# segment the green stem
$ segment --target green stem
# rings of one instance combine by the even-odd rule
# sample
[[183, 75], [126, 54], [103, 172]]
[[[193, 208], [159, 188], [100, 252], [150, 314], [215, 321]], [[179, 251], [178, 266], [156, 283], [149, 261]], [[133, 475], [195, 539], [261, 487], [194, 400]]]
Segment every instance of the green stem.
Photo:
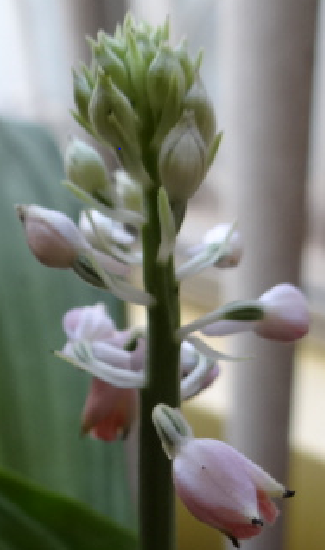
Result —
[[174, 336], [179, 326], [179, 299], [178, 284], [175, 279], [173, 258], [163, 265], [157, 263], [156, 259], [160, 240], [160, 232], [157, 202], [157, 187], [146, 191], [145, 200], [147, 223], [143, 229], [143, 248], [144, 282], [146, 291], [155, 297], [155, 305], [148, 309], [147, 362], [147, 386], [141, 394], [140, 431], [140, 497], [139, 509], [140, 517], [140, 550], [175, 550], [175, 510], [171, 463], [163, 452], [152, 422], [151, 414], [155, 405], [162, 402], [172, 407], [179, 407], [180, 400], [179, 363], [180, 344]]

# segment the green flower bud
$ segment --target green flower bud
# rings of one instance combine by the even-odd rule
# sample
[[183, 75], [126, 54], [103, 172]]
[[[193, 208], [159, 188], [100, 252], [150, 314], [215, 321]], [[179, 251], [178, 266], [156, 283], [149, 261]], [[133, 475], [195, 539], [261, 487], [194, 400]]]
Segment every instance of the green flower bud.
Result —
[[214, 108], [212, 103], [209, 99], [204, 86], [199, 76], [197, 76], [193, 84], [186, 95], [183, 102], [183, 106], [185, 109], [194, 111], [196, 124], [206, 145], [209, 145], [215, 135], [216, 127], [216, 122]]
[[124, 170], [115, 170], [114, 176], [116, 184], [116, 188], [117, 202], [120, 207], [124, 209], [129, 210], [140, 213], [144, 212], [143, 211], [143, 194], [142, 189], [139, 184], [132, 179]]
[[68, 144], [65, 154], [65, 171], [68, 179], [77, 186], [91, 194], [105, 191], [108, 185], [108, 177], [105, 165], [103, 159], [95, 149], [89, 145], [74, 137]]
[[175, 49], [174, 52], [182, 68], [184, 73], [186, 86], [186, 90], [188, 90], [192, 84], [194, 79], [194, 66], [193, 62], [190, 57], [187, 50], [187, 41], [184, 37]]
[[160, 179], [168, 194], [170, 201], [185, 201], [193, 195], [200, 185], [206, 173], [206, 157], [207, 149], [205, 144], [196, 125], [194, 111], [185, 111], [179, 121], [166, 136], [162, 144], [158, 161]]
[[138, 141], [138, 136], [140, 128], [139, 118], [132, 107], [129, 100], [114, 84], [110, 77], [106, 77], [103, 71], [98, 68], [97, 80], [91, 98], [89, 106], [89, 111], [90, 119], [95, 131], [115, 148], [118, 148], [122, 146], [120, 138], [116, 129], [116, 122], [131, 140]]
[[99, 67], [103, 70], [106, 76], [110, 76], [115, 86], [125, 94], [129, 92], [130, 87], [129, 82], [129, 77], [123, 61], [118, 57], [110, 47], [101, 40], [101, 43], [96, 43], [92, 47], [93, 64], [94, 70]]
[[92, 91], [89, 81], [84, 73], [79, 73], [73, 69], [73, 91], [74, 101], [79, 113], [83, 119], [88, 122], [89, 121], [88, 112], [88, 106], [90, 99]]
[[178, 96], [181, 100], [184, 96], [185, 92], [185, 78], [183, 70], [180, 63], [177, 58], [167, 46], [163, 46], [158, 51], [155, 57], [152, 61], [149, 67], [147, 77], [147, 92], [150, 106], [155, 117], [159, 116], [165, 103], [170, 87], [170, 81], [174, 78], [177, 86]]
[[97, 34], [97, 39], [99, 44], [103, 44], [107, 47], [111, 49], [115, 54], [118, 57], [123, 61], [125, 57], [126, 51], [126, 42], [124, 38], [121, 33], [121, 29], [119, 25], [117, 25], [114, 37], [106, 34], [104, 31], [100, 30]]

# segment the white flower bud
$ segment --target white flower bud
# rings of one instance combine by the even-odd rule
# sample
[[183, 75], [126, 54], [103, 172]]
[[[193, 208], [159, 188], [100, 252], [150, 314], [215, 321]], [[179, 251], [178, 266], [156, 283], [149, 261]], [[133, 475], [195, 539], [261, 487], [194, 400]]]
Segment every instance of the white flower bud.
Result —
[[168, 194], [170, 201], [180, 200], [185, 201], [193, 195], [200, 185], [206, 173], [206, 147], [196, 125], [194, 111], [185, 111], [179, 121], [167, 135], [163, 141], [159, 155], [159, 173], [162, 185], [164, 186]]

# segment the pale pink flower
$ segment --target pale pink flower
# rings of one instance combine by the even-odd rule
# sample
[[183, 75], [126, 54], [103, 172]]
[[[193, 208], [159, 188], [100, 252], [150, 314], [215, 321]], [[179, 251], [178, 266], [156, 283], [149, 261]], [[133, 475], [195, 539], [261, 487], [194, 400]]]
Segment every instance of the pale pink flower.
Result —
[[51, 210], [35, 205], [18, 205], [16, 208], [19, 218], [23, 224], [28, 245], [31, 251], [38, 261], [48, 267], [67, 269], [76, 269], [79, 261], [80, 256], [90, 257], [102, 268], [110, 273], [122, 276], [128, 275], [130, 270], [129, 266], [117, 260], [111, 256], [103, 253], [92, 248], [82, 233], [71, 219], [67, 216], [59, 211]]
[[[121, 369], [135, 369], [139, 367], [139, 353], [143, 355], [143, 344], [140, 340], [134, 351], [130, 352], [123, 348], [130, 338], [131, 331], [120, 331], [116, 330], [114, 323], [107, 314], [104, 304], [99, 303], [93, 306], [75, 308], [67, 312], [63, 319], [63, 327], [66, 333], [68, 341], [64, 348], [62, 353], [67, 356], [73, 357], [73, 348], [74, 342], [85, 341], [90, 344], [92, 353], [96, 360], [109, 364]], [[109, 441], [126, 436], [136, 415], [136, 409], [137, 393], [135, 389], [116, 387], [94, 376], [91, 385], [82, 414], [82, 432]]]
[[199, 520], [219, 530], [228, 536], [236, 547], [239, 547], [238, 539], [248, 539], [260, 533], [264, 522], [273, 523], [280, 513], [270, 497], [286, 497], [293, 496], [294, 492], [288, 491], [264, 471], [232, 447], [221, 441], [209, 439], [197, 439], [190, 437], [180, 438], [173, 459], [173, 475], [175, 487], [178, 495], [190, 512]]
[[253, 331], [258, 335], [263, 338], [287, 342], [302, 338], [308, 332], [309, 326], [309, 317], [308, 304], [306, 298], [300, 290], [291, 284], [284, 283], [275, 286], [261, 295], [256, 304], [261, 306], [262, 319], [257, 321], [219, 320], [206, 326], [202, 330], [203, 334], [211, 336], [220, 336], [247, 331]]
[[66, 268], [72, 268], [78, 256], [79, 250], [90, 248], [87, 242], [72, 220], [62, 213], [57, 211], [51, 210], [34, 205], [20, 205], [16, 207], [19, 218], [24, 226], [27, 242], [31, 251], [38, 260], [43, 264], [49, 267]]

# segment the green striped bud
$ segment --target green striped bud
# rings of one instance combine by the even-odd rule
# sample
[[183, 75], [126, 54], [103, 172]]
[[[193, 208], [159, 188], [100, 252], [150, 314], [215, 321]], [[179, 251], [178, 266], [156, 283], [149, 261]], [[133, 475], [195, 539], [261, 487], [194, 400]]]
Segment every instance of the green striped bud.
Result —
[[186, 201], [193, 195], [200, 185], [206, 173], [206, 159], [207, 149], [205, 144], [196, 125], [195, 118], [193, 111], [185, 111], [179, 121], [167, 135], [162, 143], [159, 155], [159, 173], [161, 182], [168, 194], [170, 201]]

